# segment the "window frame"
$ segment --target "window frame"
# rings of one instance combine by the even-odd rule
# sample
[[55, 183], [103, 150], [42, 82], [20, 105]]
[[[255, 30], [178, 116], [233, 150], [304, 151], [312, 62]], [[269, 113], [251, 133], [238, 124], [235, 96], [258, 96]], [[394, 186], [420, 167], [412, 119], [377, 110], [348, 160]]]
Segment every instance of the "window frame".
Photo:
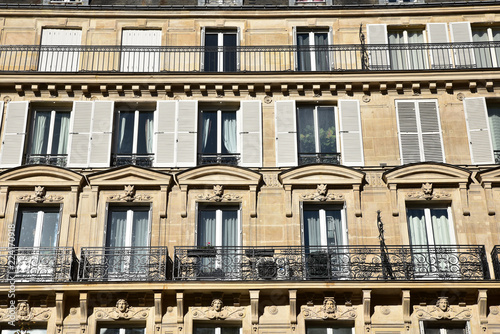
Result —
[[[327, 69], [323, 70], [319, 70], [316, 68], [317, 66], [316, 56], [318, 51], [312, 50], [306, 51], [308, 50], [300, 51], [298, 49], [298, 34], [308, 34], [309, 40], [309, 47], [312, 48], [316, 47], [315, 40], [315, 34], [323, 33], [327, 35], [327, 46], [333, 45], [333, 32], [332, 27], [319, 27], [311, 28], [307, 27], [295, 26], [293, 29], [293, 43], [297, 48], [294, 59], [295, 61], [295, 67], [296, 71], [301, 72], [318, 72], [327, 71], [331, 70], [332, 66], [333, 55], [327, 50], [323, 51], [326, 55], [328, 57], [327, 62]], [[299, 53], [308, 53], [310, 58], [309, 62], [310, 70], [305, 69], [301, 69], [299, 58]], [[311, 4], [308, 1], [307, 4]]]
[[[432, 217], [431, 210], [436, 209], [446, 209], [447, 213], [448, 229], [450, 240], [452, 241], [452, 245], [456, 244], [456, 238], [455, 225], [454, 225], [451, 207], [451, 203], [449, 204], [423, 205], [419, 205], [416, 203], [406, 203], [406, 219], [410, 246], [443, 246], [443, 245], [435, 243], [433, 230], [432, 223]], [[424, 210], [424, 219], [426, 235], [427, 243], [426, 245], [412, 245], [411, 242], [410, 222], [409, 221], [408, 210]]]
[[[42, 108], [32, 108], [31, 122], [28, 145], [27, 151], [29, 155], [32, 155], [33, 148], [35, 139], [34, 136], [35, 135], [36, 117], [38, 112], [50, 112], [50, 123], [48, 132], [47, 147], [46, 153], [40, 153], [40, 155], [46, 155], [44, 156], [55, 155], [59, 155], [52, 153], [52, 148], [54, 132], [55, 119], [58, 114], [69, 114], [69, 123], [71, 123], [72, 111], [70, 107], [60, 107], [64, 110], [57, 110], [53, 108]], [[65, 151], [67, 152], [60, 155], [68, 155], [69, 143], [67, 143]], [[70, 124], [68, 124], [67, 135], [69, 141], [69, 128]]]
[[104, 236], [103, 241], [104, 247], [113, 247], [108, 245], [108, 237], [109, 229], [111, 225], [111, 214], [114, 208], [120, 208], [116, 211], [127, 211], [127, 222], [125, 238], [126, 241], [124, 247], [130, 248], [135, 246], [131, 246], [132, 237], [133, 221], [134, 223], [133, 217], [134, 209], [139, 209], [136, 211], [148, 212], [148, 230], [147, 234], [149, 237], [147, 240], [147, 247], [151, 246], [152, 217], [152, 205], [137, 205], [133, 206], [129, 205], [120, 205], [117, 203], [112, 202], [108, 202], [106, 205], [106, 210], [105, 214], [106, 218], [106, 222], [104, 228]]
[[195, 245], [199, 247], [205, 247], [208, 245], [199, 245], [198, 233], [199, 231], [199, 226], [201, 223], [201, 217], [200, 215], [202, 211], [216, 211], [216, 243], [209, 246], [218, 247], [222, 247], [222, 211], [224, 211], [224, 208], [229, 208], [226, 210], [237, 211], [238, 227], [237, 243], [238, 243], [235, 247], [241, 247], [242, 243], [242, 207], [241, 203], [223, 204], [219, 205], [207, 202], [197, 202], [196, 205], [195, 240]]
[[[460, 320], [461, 321], [447, 320], [432, 320], [428, 321], [424, 320], [420, 320], [419, 323], [420, 334], [426, 334], [427, 324], [431, 323], [439, 325], [441, 322], [441, 326], [446, 326], [446, 324], [455, 323], [460, 323], [458, 322], [464, 323], [464, 326], [465, 334], [472, 334], [471, 330], [470, 321], [464, 320], [466, 321]], [[447, 329], [445, 328], [436, 328], [440, 330], [440, 334], [447, 334]]]
[[197, 334], [197, 329], [214, 329], [214, 334], [222, 334], [222, 328], [238, 328], [239, 330], [239, 334], [243, 334], [243, 329], [241, 324], [230, 324], [232, 323], [226, 324], [211, 324], [204, 322], [199, 323], [201, 324], [195, 324], [198, 322], [194, 322], [193, 325], [193, 333]]
[[[500, 27], [497, 26], [495, 27], [473, 26], [471, 26], [473, 41], [474, 43], [474, 32], [480, 30], [485, 30], [488, 38], [487, 41], [476, 41], [479, 42], [487, 42], [487, 43], [491, 42], [495, 42], [493, 33], [493, 29], [497, 30], [497, 32], [500, 36]], [[495, 68], [499, 66], [500, 56], [500, 49], [493, 46], [492, 45], [489, 49], [489, 54], [491, 57], [491, 68]], [[476, 62], [479, 62], [481, 58], [478, 59], [477, 54], [475, 54], [475, 58]], [[482, 65], [481, 68], [485, 68]]]
[[[325, 248], [338, 246], [345, 247], [349, 246], [349, 239], [346, 206], [346, 202], [340, 203], [336, 202], [317, 204], [316, 202], [302, 201], [300, 203], [300, 212], [302, 241], [302, 245], [307, 248], [311, 247], [314, 248]], [[306, 236], [304, 215], [304, 211], [318, 211], [320, 220], [321, 238], [321, 245], [314, 245], [306, 244]], [[342, 234], [342, 238], [343, 244], [341, 245], [329, 246], [327, 240], [327, 232], [326, 211], [339, 211], [341, 216]]]
[[[43, 205], [26, 205], [23, 203], [16, 203], [14, 218], [15, 216], [15, 243], [16, 247], [27, 247], [38, 248], [44, 246], [40, 246], [41, 238], [42, 236], [43, 226], [45, 223], [44, 217], [46, 211], [57, 212], [58, 216], [56, 239], [56, 249], [59, 245], [63, 210], [63, 203], [58, 206], [50, 205], [51, 206]], [[37, 219], [35, 225], [34, 246], [19, 246], [19, 241], [22, 223], [22, 213], [24, 210], [29, 211], [33, 211], [37, 210]]]
[[146, 334], [146, 326], [135, 325], [133, 324], [126, 327], [125, 327], [122, 325], [110, 325], [104, 324], [98, 326], [97, 334], [100, 334], [103, 329], [105, 330], [110, 329], [119, 329], [119, 334], [126, 334], [126, 330], [129, 329], [144, 329], [143, 334]]
[[[226, 55], [223, 49], [225, 47], [224, 42], [224, 35], [235, 35], [236, 45], [237, 49], [240, 45], [240, 28], [230, 27], [219, 28], [213, 27], [201, 27], [201, 46], [205, 48], [206, 47], [206, 35], [217, 35], [217, 46], [213, 48], [217, 48], [217, 51], [208, 51], [211, 52], [217, 52], [217, 64], [215, 70], [207, 70], [206, 66], [207, 66], [205, 58], [208, 55], [206, 49], [203, 50], [204, 55], [200, 57], [201, 63], [201, 71], [203, 72], [224, 73], [233, 71], [226, 71], [224, 67], [225, 63]], [[240, 61], [239, 52], [235, 49], [235, 72], [238, 72], [240, 67]]]
[[[422, 36], [422, 44], [428, 44], [427, 33], [425, 27], [409, 27], [387, 26], [387, 43], [389, 47], [389, 63], [392, 70], [408, 70], [423, 69], [421, 70], [429, 69], [429, 56], [427, 50], [392, 50], [390, 46], [395, 45], [417, 44], [419, 43], [410, 43], [408, 39], [408, 32], [419, 32]], [[403, 39], [403, 43], [390, 43], [390, 35], [395, 33], [402, 33]], [[400, 59], [394, 60], [394, 55], [396, 55], [401, 53]], [[415, 61], [415, 55], [417, 58]], [[417, 65], [417, 68], [414, 66]]]

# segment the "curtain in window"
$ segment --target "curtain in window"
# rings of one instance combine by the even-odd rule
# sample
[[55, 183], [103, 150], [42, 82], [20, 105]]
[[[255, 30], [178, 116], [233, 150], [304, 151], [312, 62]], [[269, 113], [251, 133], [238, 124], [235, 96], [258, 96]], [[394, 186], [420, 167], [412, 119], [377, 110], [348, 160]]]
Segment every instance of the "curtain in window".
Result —
[[425, 221], [424, 210], [420, 209], [408, 209], [407, 212], [409, 233], [410, 235], [410, 245], [427, 245], [428, 243], [426, 225]]
[[[408, 50], [409, 61], [409, 65], [410, 69], [428, 69], [427, 62], [427, 54], [426, 50], [422, 49], [418, 50], [418, 49]], [[408, 41], [409, 44], [423, 44], [424, 42], [423, 31], [413, 31], [409, 30], [411, 31], [407, 31]]]
[[450, 233], [449, 227], [448, 214], [446, 209], [432, 209], [431, 212], [432, 226], [434, 238], [434, 244], [439, 245], [449, 245], [453, 243]]
[[493, 149], [496, 151], [500, 150], [500, 105], [488, 105], [488, 117], [490, 128], [492, 141], [493, 145]]
[[314, 39], [315, 39], [314, 43], [316, 50], [316, 71], [329, 71], [329, 58], [327, 49], [328, 41], [328, 33], [314, 33]]
[[20, 214], [20, 223], [18, 227], [17, 246], [20, 247], [34, 247], [35, 237], [37, 219], [38, 211], [27, 211], [23, 210]]
[[222, 246], [227, 246], [231, 247], [238, 246], [238, 237], [239, 233], [238, 228], [238, 212], [235, 210], [223, 210], [222, 213]]
[[47, 147], [49, 132], [51, 112], [47, 111], [42, 112], [38, 111], [36, 113], [34, 125], [32, 143], [31, 150], [31, 154], [47, 154]]
[[206, 246], [210, 245], [212, 246], [216, 246], [216, 210], [201, 210], [199, 216], [200, 218], [198, 228], [198, 246]]
[[217, 153], [217, 112], [202, 112], [202, 153], [209, 154], [213, 154]]
[[317, 107], [317, 115], [319, 136], [320, 152], [323, 153], [336, 153], [337, 151], [335, 120], [334, 107]]
[[[492, 57], [491, 50], [487, 47], [475, 47], [474, 52], [476, 64], [478, 68], [488, 68], [492, 67]], [[488, 42], [489, 40], [487, 28], [475, 28], [472, 33], [473, 42]]]
[[139, 124], [137, 142], [137, 154], [149, 154], [153, 153], [153, 120], [154, 116], [153, 112], [139, 112]]
[[311, 71], [311, 59], [310, 48], [309, 33], [302, 33], [297, 35], [297, 49], [298, 47], [297, 56], [297, 65], [299, 71]]
[[301, 106], [297, 110], [299, 142], [299, 153], [317, 153], [316, 148], [315, 138], [314, 119], [314, 107], [305, 106]]
[[340, 246], [344, 245], [344, 233], [342, 225], [341, 214], [341, 210], [334, 210], [330, 211], [326, 211], [326, 216], [327, 238], [327, 246]]
[[59, 212], [49, 212], [45, 211], [43, 214], [43, 220], [41, 238], [39, 247], [56, 247], [58, 242], [57, 238], [59, 227]]
[[66, 113], [56, 113], [53, 138], [52, 147], [51, 153], [60, 155], [61, 154], [67, 154], [67, 147], [69, 132], [70, 114], [65, 112]]
[[122, 247], [126, 246], [126, 241], [127, 219], [127, 211], [111, 211], [109, 220], [108, 224], [107, 241], [106, 243], [107, 247]]
[[120, 112], [119, 117], [119, 127], [117, 145], [117, 154], [131, 154], [133, 149], [133, 136], [134, 130], [135, 112]]
[[320, 222], [319, 211], [315, 210], [304, 210], [303, 214], [305, 239], [305, 246], [321, 246], [321, 231]]
[[133, 211], [132, 240], [131, 247], [144, 247], [148, 246], [149, 232], [149, 211]]
[[[396, 70], [400, 70], [407, 69], [407, 65], [405, 51], [397, 49], [395, 50], [390, 49], [390, 57], [391, 65], [392, 69]], [[389, 44], [404, 44], [404, 35], [403, 31], [392, 31], [388, 33], [388, 38]]]
[[222, 112], [222, 125], [223, 135], [222, 142], [223, 140], [222, 150], [221, 154], [228, 154], [237, 153], [237, 144], [236, 113], [232, 112]]

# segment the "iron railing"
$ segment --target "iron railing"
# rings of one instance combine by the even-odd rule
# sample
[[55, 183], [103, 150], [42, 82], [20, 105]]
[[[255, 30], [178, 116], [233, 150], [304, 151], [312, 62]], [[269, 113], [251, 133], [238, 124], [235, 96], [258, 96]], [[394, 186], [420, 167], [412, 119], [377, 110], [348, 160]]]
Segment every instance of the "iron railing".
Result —
[[247, 46], [227, 47], [193, 46], [162, 46], [158, 47], [138, 46], [60, 46], [6, 45], [0, 46], [0, 72], [118, 73], [221, 72], [315, 72], [374, 71], [390, 71], [395, 70], [410, 71], [456, 69], [477, 69], [498, 68], [500, 64], [500, 42], [472, 42], [468, 43], [448, 43], [440, 44], [432, 43], [364, 45], [290, 46]]
[[322, 163], [339, 165], [340, 163], [340, 153], [299, 153], [299, 155], [298, 164], [301, 165], [317, 163]]
[[72, 247], [2, 247], [0, 250], [0, 282], [7, 282], [11, 281], [24, 282], [64, 282], [75, 281], [78, 267], [78, 261]]
[[493, 152], [494, 156], [494, 160], [495, 164], [500, 164], [500, 150], [494, 150]]
[[169, 278], [167, 274], [168, 264], [168, 251], [166, 247], [86, 247], [81, 249], [81, 254], [79, 276], [79, 281], [164, 281]]
[[239, 164], [240, 160], [240, 154], [198, 154], [198, 165], [219, 164], [224, 164], [237, 166]]
[[113, 154], [112, 159], [112, 166], [134, 165], [144, 167], [152, 167], [153, 162], [154, 158], [154, 154]]
[[379, 245], [373, 246], [304, 247], [195, 247], [175, 247], [174, 280], [344, 280], [481, 280], [490, 279], [484, 246], [462, 246], [458, 245], [442, 246], [388, 246], [383, 256]]
[[67, 154], [27, 154], [26, 156], [25, 163], [28, 165], [40, 164], [45, 165], [52, 165], [56, 166], [65, 167], [67, 163]]
[[497, 246], [494, 246], [492, 251], [491, 254], [493, 268], [495, 279], [500, 280], [500, 245], [495, 245]]

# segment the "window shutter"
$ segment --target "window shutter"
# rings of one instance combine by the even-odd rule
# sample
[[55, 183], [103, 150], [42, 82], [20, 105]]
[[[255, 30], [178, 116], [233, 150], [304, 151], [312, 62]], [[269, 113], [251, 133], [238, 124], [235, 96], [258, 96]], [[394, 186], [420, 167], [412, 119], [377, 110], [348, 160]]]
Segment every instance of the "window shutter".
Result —
[[[367, 24], [367, 40], [368, 44], [388, 45], [388, 41], [387, 24]], [[369, 53], [370, 69], [375, 70], [385, 70], [389, 69], [389, 55], [388, 50], [370, 50]]]
[[197, 101], [179, 101], [177, 123], [177, 136], [176, 140], [177, 150], [176, 155], [177, 167], [191, 167], [196, 166], [197, 158], [197, 147], [198, 103]]
[[296, 123], [296, 105], [294, 100], [290, 101], [276, 101], [275, 106], [276, 145], [276, 163], [278, 167], [287, 166], [297, 166], [298, 162], [297, 151], [297, 141], [296, 134], [297, 136]]
[[[450, 23], [451, 37], [453, 43], [467, 43], [472, 42], [472, 34], [471, 27], [469, 22], [454, 22]], [[474, 53], [473, 49], [469, 45], [464, 49], [460, 49], [454, 48], [455, 67], [464, 67], [466, 68], [475, 67], [476, 62], [475, 61]]]
[[[79, 51], [41, 51], [40, 56], [39, 71], [75, 72], [78, 71], [79, 59]], [[60, 45], [62, 46], [81, 45], [81, 41], [82, 31], [74, 29], [43, 29], [41, 42], [42, 46], [56, 46]]]
[[96, 101], [94, 107], [92, 125], [92, 129], [90, 145], [90, 150], [89, 167], [109, 167], [110, 165], [113, 125], [114, 105], [114, 101]]
[[424, 155], [424, 161], [444, 162], [444, 155], [442, 141], [442, 136], [438, 111], [437, 101], [418, 101], [418, 105], [422, 136], [422, 143]]
[[420, 153], [419, 134], [416, 115], [415, 103], [412, 101], [396, 101], [396, 108], [398, 125], [398, 129], [400, 145], [401, 163], [406, 164], [421, 161]]
[[[139, 49], [136, 51], [127, 51], [122, 53], [122, 60], [121, 69], [125, 72], [159, 72], [160, 59], [159, 52], [141, 51]], [[122, 30], [122, 46], [161, 46], [161, 30]]]
[[176, 112], [178, 105], [178, 101], [158, 101], [157, 105], [157, 109], [154, 114], [154, 125], [155, 129], [154, 144], [155, 159], [154, 164], [155, 167], [171, 167], [175, 166], [176, 134], [175, 136], [176, 128]]
[[472, 164], [489, 164], [494, 163], [493, 149], [490, 132], [487, 107], [486, 102], [484, 97], [479, 97], [477, 98], [468, 98], [464, 99], [464, 109], [465, 113]]
[[75, 101], [73, 104], [73, 109], [71, 115], [71, 119], [68, 143], [68, 167], [87, 167], [89, 163], [89, 153], [90, 139], [92, 115], [94, 106], [94, 102], [80, 101]]
[[[428, 41], [430, 43], [449, 43], [448, 32], [446, 23], [428, 23], [426, 27], [427, 27]], [[451, 61], [451, 57], [449, 49], [435, 49], [430, 52], [431, 56], [431, 60], [432, 68], [437, 69], [448, 69], [452, 67]]]
[[339, 128], [342, 157], [341, 157], [343, 165], [352, 166], [364, 166], [363, 144], [362, 142], [361, 123], [359, 100], [339, 100]]
[[241, 130], [240, 136], [241, 140], [241, 166], [250, 167], [262, 167], [262, 122], [261, 101], [241, 101], [240, 113], [241, 117], [239, 121]]
[[29, 104], [29, 102], [26, 102], [8, 102], [7, 107], [5, 125], [1, 151], [0, 160], [0, 166], [3, 168], [20, 166], [22, 162], [26, 133], [26, 128]]

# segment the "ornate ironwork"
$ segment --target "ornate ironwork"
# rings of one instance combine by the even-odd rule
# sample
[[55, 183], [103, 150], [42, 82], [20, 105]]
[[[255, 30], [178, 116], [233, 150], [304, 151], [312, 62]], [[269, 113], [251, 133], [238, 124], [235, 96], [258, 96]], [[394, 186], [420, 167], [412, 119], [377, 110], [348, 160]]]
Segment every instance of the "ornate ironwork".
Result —
[[205, 0], [205, 4], [208, 5], [217, 5], [221, 6], [234, 5], [238, 5], [241, 3], [237, 0]]
[[154, 154], [113, 154], [113, 166], [134, 165], [144, 167], [151, 167], [153, 163], [154, 159]]
[[240, 154], [198, 154], [198, 165], [219, 164], [224, 164], [237, 166], [239, 164], [240, 160]]
[[168, 249], [165, 247], [86, 247], [81, 249], [81, 254], [79, 276], [79, 281], [165, 281], [168, 277]]
[[332, 164], [339, 165], [341, 160], [341, 154], [339, 153], [299, 153], [299, 157], [298, 162], [299, 165], [304, 165], [308, 164], [319, 163]]
[[491, 256], [492, 260], [493, 268], [495, 279], [500, 280], [500, 245], [496, 245], [495, 247], [494, 245], [492, 252], [491, 251]]
[[174, 280], [348, 280], [430, 280], [434, 279], [447, 280], [478, 280], [489, 279], [489, 273], [485, 255], [484, 246], [472, 246], [449, 245], [445, 246], [386, 246], [382, 253], [380, 246], [294, 247], [175, 247]]
[[25, 163], [28, 165], [40, 164], [43, 165], [52, 165], [56, 166], [65, 167], [67, 163], [67, 154], [27, 154], [26, 156]]
[[494, 156], [495, 164], [500, 164], [500, 150], [495, 150], [494, 152]]
[[78, 267], [78, 261], [72, 247], [4, 247], [0, 249], [0, 282], [7, 282], [13, 280], [23, 282], [62, 282], [75, 281]]

